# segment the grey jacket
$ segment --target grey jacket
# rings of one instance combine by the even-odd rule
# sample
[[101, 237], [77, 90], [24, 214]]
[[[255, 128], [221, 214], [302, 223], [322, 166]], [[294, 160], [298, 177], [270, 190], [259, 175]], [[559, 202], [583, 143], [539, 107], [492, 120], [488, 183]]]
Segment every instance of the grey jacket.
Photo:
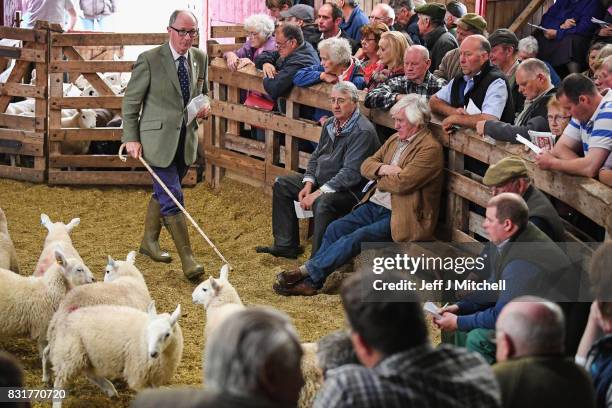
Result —
[[97, 18], [103, 16], [109, 15], [117, 11], [116, 8], [116, 4], [115, 0], [80, 0], [79, 5], [83, 13], [86, 18]]
[[336, 137], [333, 127], [334, 117], [327, 120], [323, 127], [318, 146], [312, 154], [303, 178], [315, 180], [315, 187], [320, 187], [324, 185], [337, 192], [350, 190], [359, 198], [361, 194], [361, 189], [365, 181], [360, 172], [360, 167], [363, 161], [377, 151], [380, 145], [374, 126], [366, 117], [359, 113], [358, 108], [343, 130]]

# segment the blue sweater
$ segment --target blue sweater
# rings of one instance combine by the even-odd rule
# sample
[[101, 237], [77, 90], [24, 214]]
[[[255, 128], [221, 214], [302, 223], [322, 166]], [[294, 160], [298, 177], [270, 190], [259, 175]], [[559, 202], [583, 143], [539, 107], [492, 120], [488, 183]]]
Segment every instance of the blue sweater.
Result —
[[340, 25], [340, 29], [344, 32], [355, 41], [361, 41], [361, 34], [360, 30], [362, 26], [369, 23], [369, 17], [359, 8], [358, 4], [352, 11], [348, 21], [343, 21]]
[[[567, 35], [573, 34], [591, 38], [593, 34], [598, 26], [590, 21], [593, 16], [602, 20], [604, 13], [604, 9], [599, 0], [557, 0], [542, 17], [540, 25], [546, 28], [557, 30], [556, 40], [561, 40]], [[576, 21], [576, 25], [569, 29], [561, 29], [559, 28], [566, 20], [572, 18]]]

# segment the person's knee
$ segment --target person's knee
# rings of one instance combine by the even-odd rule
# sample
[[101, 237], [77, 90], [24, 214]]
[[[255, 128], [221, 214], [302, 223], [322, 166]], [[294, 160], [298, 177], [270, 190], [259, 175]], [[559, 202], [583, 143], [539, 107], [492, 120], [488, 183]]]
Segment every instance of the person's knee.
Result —
[[313, 208], [315, 218], [318, 214], [327, 214], [331, 215], [335, 214], [335, 203], [336, 199], [333, 195], [333, 192], [328, 194], [324, 194], [319, 197], [314, 203]]
[[465, 347], [469, 350], [480, 353], [489, 363], [495, 362], [495, 345], [492, 340], [492, 336], [493, 330], [483, 329], [473, 329], [467, 333]]

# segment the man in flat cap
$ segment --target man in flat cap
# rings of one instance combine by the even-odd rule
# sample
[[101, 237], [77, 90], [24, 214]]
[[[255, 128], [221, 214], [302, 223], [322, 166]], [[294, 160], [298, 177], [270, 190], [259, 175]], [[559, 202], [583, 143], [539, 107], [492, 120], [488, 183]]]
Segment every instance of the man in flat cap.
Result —
[[444, 20], [446, 26], [449, 31], [452, 35], [456, 37], [456, 22], [467, 13], [467, 7], [462, 3], [454, 0], [446, 4], [446, 12]]
[[409, 35], [414, 45], [421, 45], [423, 42], [419, 32], [418, 23], [419, 18], [417, 13], [415, 11], [415, 2], [412, 0], [390, 0], [389, 5], [395, 9], [395, 22], [393, 29], [407, 34]]
[[420, 34], [424, 41], [430, 53], [431, 63], [429, 71], [433, 73], [438, 67], [442, 59], [447, 52], [458, 47], [457, 41], [453, 35], [449, 33], [444, 24], [444, 17], [446, 13], [446, 9], [443, 4], [435, 3], [429, 3], [415, 9], [419, 17], [418, 25]]
[[556, 210], [552, 205], [548, 198], [538, 189], [532, 185], [525, 162], [521, 158], [514, 156], [509, 156], [490, 166], [486, 172], [483, 180], [483, 184], [489, 187], [493, 196], [506, 192], [515, 193], [523, 197], [527, 205], [529, 212], [529, 221], [531, 222], [557, 243], [565, 241], [565, 230], [561, 219]]
[[494, 31], [488, 38], [491, 45], [491, 52], [490, 57], [491, 63], [499, 68], [505, 75], [509, 83], [512, 93], [513, 100], [516, 112], [520, 112], [523, 108], [524, 98], [518, 90], [518, 86], [515, 79], [516, 71], [520, 62], [518, 58], [518, 38], [512, 31], [502, 28]]
[[286, 10], [280, 12], [280, 17], [284, 23], [290, 23], [295, 24], [301, 28], [303, 34], [304, 40], [314, 46], [316, 46], [317, 42], [320, 37], [320, 33], [316, 24], [315, 25], [314, 8], [306, 4], [297, 4]]
[[[485, 35], [486, 33], [487, 22], [480, 15], [473, 13], [468, 13], [456, 21], [456, 38], [459, 44], [461, 44], [465, 38], [471, 35]], [[439, 78], [449, 81], [456, 76], [461, 74], [460, 57], [460, 51], [458, 47], [446, 53], [438, 68], [434, 71], [434, 75]]]

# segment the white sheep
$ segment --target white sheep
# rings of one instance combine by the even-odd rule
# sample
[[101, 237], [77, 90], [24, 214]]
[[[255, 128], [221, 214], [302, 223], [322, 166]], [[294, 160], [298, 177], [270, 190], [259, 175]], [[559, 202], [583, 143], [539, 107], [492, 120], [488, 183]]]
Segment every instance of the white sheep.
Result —
[[[61, 250], [67, 258], [74, 258], [84, 265], [84, 262], [73, 245], [70, 237], [70, 233], [80, 222], [80, 218], [74, 218], [67, 224], [60, 222], [53, 223], [47, 215], [43, 213], [41, 216], [41, 223], [48, 231], [43, 248], [35, 269], [34, 276], [42, 276], [45, 272], [56, 260], [55, 253], [56, 250]], [[85, 268], [89, 271], [89, 268]]]
[[35, 99], [31, 98], [28, 98], [22, 101], [10, 103], [7, 107], [5, 113], [7, 114], [16, 115], [35, 116]]
[[[81, 92], [80, 91], [80, 96], [84, 96], [97, 97], [99, 96], [99, 92], [92, 86], [91, 85], [87, 87]], [[109, 84], [109, 86], [115, 95], [119, 95], [123, 94], [125, 90], [125, 86], [123, 86], [120, 84], [114, 85], [116, 84]]]
[[206, 311], [206, 324], [204, 334], [205, 338], [209, 339], [211, 335], [222, 322], [232, 314], [244, 309], [244, 306], [236, 290], [228, 281], [229, 265], [225, 264], [221, 269], [220, 274], [220, 278], [216, 279], [211, 276], [196, 287], [192, 294], [192, 302], [203, 305]]
[[[77, 109], [76, 113], [71, 117], [61, 118], [61, 124], [62, 128], [73, 128], [92, 129], [96, 127], [96, 114], [94, 110], [88, 109]], [[72, 141], [63, 141], [61, 144], [61, 152], [64, 154], [87, 154], [91, 143], [89, 140], [76, 140]]]
[[0, 207], [0, 268], [10, 270], [19, 274], [19, 269], [16, 252], [8, 230], [7, 220], [5, 214]]
[[81, 74], [74, 82], [74, 83], [79, 89], [83, 90], [89, 86], [90, 85], [88, 80]]
[[94, 281], [93, 275], [79, 260], [67, 257], [61, 250], [56, 250], [54, 255], [56, 260], [43, 277], [22, 276], [0, 268], [0, 330], [0, 336], [28, 336], [37, 341], [41, 357], [46, 343], [47, 328], [54, 312], [67, 292], [74, 287]]
[[63, 93], [64, 97], [74, 97], [81, 96], [81, 91], [75, 84], [69, 83], [63, 83]]
[[[146, 311], [151, 299], [146, 283], [142, 274], [135, 265], [136, 251], [132, 251], [126, 256], [126, 261], [114, 260], [109, 255], [105, 274], [104, 281], [78, 287], [70, 291], [61, 302], [49, 325], [47, 333], [47, 340], [51, 341], [55, 336], [55, 331], [57, 327], [57, 323], [63, 319], [64, 315], [82, 307], [98, 305], [112, 305], [132, 307], [138, 310]], [[44, 383], [49, 380], [48, 369], [48, 358], [49, 348], [45, 348], [42, 356], [43, 378]]]
[[[110, 397], [118, 395], [113, 384], [108, 380], [120, 378], [126, 381], [129, 387], [135, 391], [147, 387], [156, 387], [169, 383], [181, 360], [183, 347], [183, 337], [180, 327], [177, 323], [180, 316], [180, 304], [172, 314], [157, 314], [153, 301], [146, 312], [123, 306], [96, 305], [78, 309], [64, 316], [55, 337], [49, 342], [49, 355], [55, 375], [54, 389], [65, 389], [71, 379], [77, 375], [83, 373]], [[53, 408], [61, 408], [61, 401], [54, 401]]]

